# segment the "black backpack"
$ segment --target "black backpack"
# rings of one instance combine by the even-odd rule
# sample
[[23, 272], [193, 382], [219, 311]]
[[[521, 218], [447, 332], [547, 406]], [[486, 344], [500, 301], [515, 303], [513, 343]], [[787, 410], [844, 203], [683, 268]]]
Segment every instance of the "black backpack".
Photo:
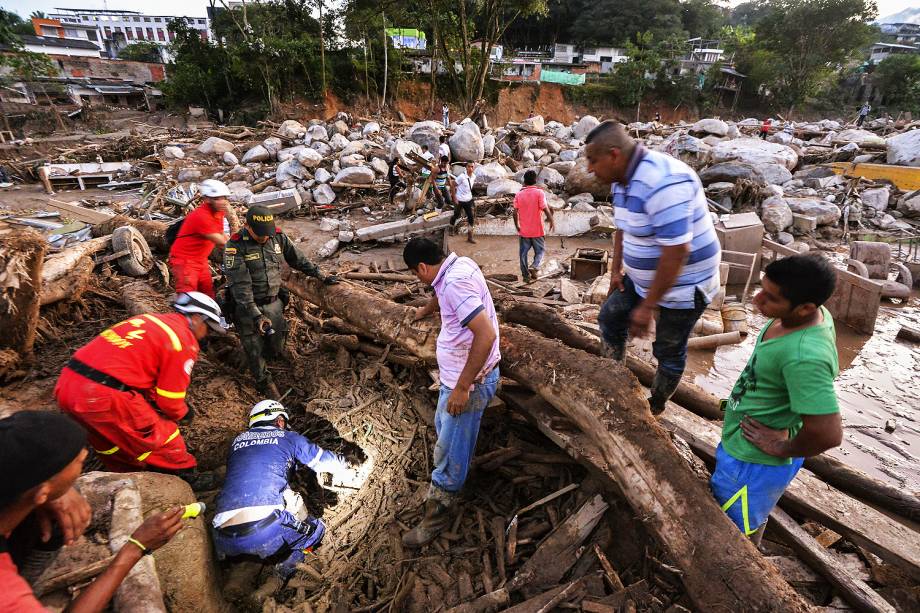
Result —
[[170, 224], [166, 229], [164, 234], [164, 238], [169, 251], [179, 236], [179, 233], [186, 217], [183, 216]]

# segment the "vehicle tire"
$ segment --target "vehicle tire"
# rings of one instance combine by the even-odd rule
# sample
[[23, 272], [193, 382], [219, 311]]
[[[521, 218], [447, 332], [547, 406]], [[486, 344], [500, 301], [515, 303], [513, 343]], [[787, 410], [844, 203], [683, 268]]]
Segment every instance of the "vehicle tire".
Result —
[[145, 276], [153, 266], [154, 260], [147, 241], [137, 229], [131, 226], [123, 226], [115, 229], [112, 235], [112, 247], [114, 252], [129, 250], [128, 254], [118, 258], [117, 263], [120, 269], [127, 275], [136, 277]]

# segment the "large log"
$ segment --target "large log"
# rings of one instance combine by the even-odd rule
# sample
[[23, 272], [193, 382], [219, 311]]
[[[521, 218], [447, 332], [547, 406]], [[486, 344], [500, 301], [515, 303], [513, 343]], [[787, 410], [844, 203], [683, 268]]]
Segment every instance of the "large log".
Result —
[[111, 241], [111, 237], [107, 235], [78, 243], [59, 252], [50, 255], [45, 260], [42, 272], [43, 283], [48, 284], [66, 277], [71, 273], [82, 259], [106, 248]]
[[[681, 568], [684, 586], [698, 608], [707, 611], [805, 611], [809, 608], [720, 509], [703, 483], [693, 474], [671, 444], [669, 436], [651, 416], [640, 385], [625, 367], [571, 348], [522, 328], [503, 325], [500, 329], [503, 373], [542, 396], [592, 438], [629, 503], [677, 567]], [[392, 342], [425, 359], [434, 357], [434, 322], [411, 323], [412, 310], [366, 290], [345, 283], [328, 287], [299, 273], [291, 273], [287, 286], [301, 297], [388, 342]]]
[[151, 249], [163, 253], [167, 253], [169, 249], [165, 239], [165, 232], [168, 225], [163, 222], [134, 219], [123, 215], [118, 215], [103, 223], [93, 226], [92, 230], [93, 236], [100, 237], [112, 234], [116, 228], [128, 225], [135, 227], [144, 237]]
[[[804, 466], [830, 485], [901, 516], [916, 521], [920, 521], [920, 498], [910, 491], [901, 489], [885, 483], [826, 454], [806, 459]], [[561, 341], [570, 346], [598, 355], [602, 355], [601, 344], [564, 319], [556, 310], [542, 305], [506, 299], [497, 303], [504, 320], [525, 325]], [[674, 403], [702, 417], [721, 421], [722, 415], [718, 399], [692, 383], [681, 381], [672, 399]], [[626, 365], [645, 386], [650, 385], [655, 371], [654, 367], [640, 359], [627, 355]]]
[[42, 236], [35, 232], [28, 230], [21, 233], [0, 238], [0, 331], [0, 348], [10, 348], [24, 358], [31, 355], [35, 340], [40, 308], [40, 297], [42, 289], [42, 268], [47, 242]]
[[94, 267], [94, 262], [89, 256], [83, 256], [75, 262], [73, 268], [65, 275], [52, 281], [45, 281], [43, 276], [43, 285], [40, 299], [42, 307], [65, 299], [75, 299], [79, 297], [88, 282]]

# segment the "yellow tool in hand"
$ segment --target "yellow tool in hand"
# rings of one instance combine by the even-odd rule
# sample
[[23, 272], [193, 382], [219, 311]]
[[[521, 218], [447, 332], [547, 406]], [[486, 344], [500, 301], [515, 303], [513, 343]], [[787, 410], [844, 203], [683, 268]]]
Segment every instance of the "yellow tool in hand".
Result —
[[205, 512], [206, 508], [205, 503], [201, 502], [197, 502], [185, 506], [185, 509], [181, 519], [186, 519], [193, 518], [197, 517]]

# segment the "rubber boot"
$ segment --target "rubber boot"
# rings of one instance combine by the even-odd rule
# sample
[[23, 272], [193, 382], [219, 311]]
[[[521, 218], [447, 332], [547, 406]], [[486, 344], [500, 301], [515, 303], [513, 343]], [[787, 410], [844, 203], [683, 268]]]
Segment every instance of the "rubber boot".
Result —
[[659, 415], [664, 411], [668, 400], [673, 394], [679, 384], [681, 377], [680, 375], [676, 376], [664, 373], [659, 369], [657, 369], [651, 387], [651, 395], [649, 398], [649, 405], [653, 415]]
[[473, 237], [473, 230], [469, 229], [467, 233], [467, 242], [472, 244], [476, 244], [477, 242]]
[[439, 501], [432, 498], [427, 498], [425, 506], [425, 513], [419, 524], [403, 535], [402, 539], [404, 546], [412, 548], [419, 548], [429, 543], [437, 537], [441, 532], [447, 528], [450, 520], [450, 508]]

